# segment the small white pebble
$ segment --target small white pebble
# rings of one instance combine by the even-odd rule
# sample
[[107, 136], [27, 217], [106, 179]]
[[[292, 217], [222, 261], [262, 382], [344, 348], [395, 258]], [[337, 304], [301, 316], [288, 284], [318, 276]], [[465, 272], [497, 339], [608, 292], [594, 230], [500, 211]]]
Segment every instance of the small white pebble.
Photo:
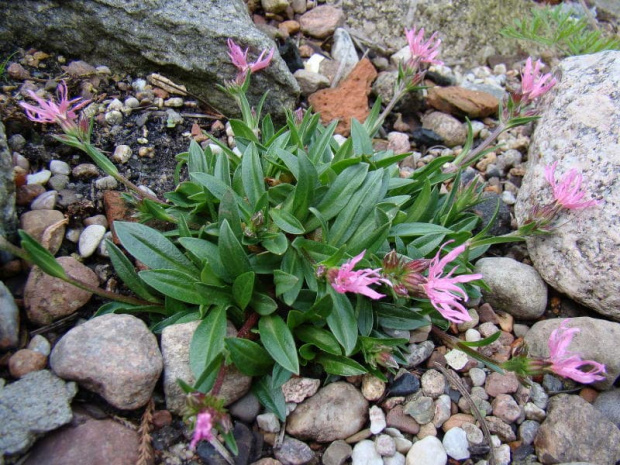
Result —
[[26, 180], [27, 178], [27, 185], [31, 185], [35, 184], [44, 185], [48, 182], [52, 175], [51, 171], [47, 170], [43, 170], [36, 173], [27, 175]]
[[465, 332], [465, 337], [467, 342], [476, 342], [480, 340], [481, 340], [481, 336], [479, 332], [475, 329], [471, 328]]
[[446, 353], [445, 357], [447, 362], [449, 366], [455, 370], [459, 370], [463, 368], [467, 364], [468, 360], [468, 356], [463, 352], [457, 349], [454, 349]]
[[111, 125], [115, 125], [120, 124], [123, 120], [123, 116], [121, 112], [122, 111], [114, 110], [113, 111], [109, 111], [105, 113], [105, 117], [104, 118], [107, 124]]
[[60, 160], [52, 160], [50, 163], [50, 171], [55, 175], [59, 174], [60, 175], [68, 175], [71, 173], [71, 169], [69, 165], [65, 162]]
[[120, 100], [115, 98], [109, 103], [107, 107], [107, 111], [119, 111], [123, 109], [123, 104]]
[[81, 256], [85, 258], [91, 256], [96, 250], [103, 238], [106, 231], [105, 227], [100, 225], [92, 225], [85, 228], [80, 236], [78, 244], [78, 249]]
[[100, 190], [112, 190], [118, 187], [118, 182], [114, 177], [110, 176], [106, 176], [96, 180], [94, 183], [96, 188]]
[[116, 147], [114, 152], [112, 156], [112, 160], [118, 163], [123, 164], [127, 163], [131, 157], [132, 153], [132, 149], [127, 145], [120, 145]]

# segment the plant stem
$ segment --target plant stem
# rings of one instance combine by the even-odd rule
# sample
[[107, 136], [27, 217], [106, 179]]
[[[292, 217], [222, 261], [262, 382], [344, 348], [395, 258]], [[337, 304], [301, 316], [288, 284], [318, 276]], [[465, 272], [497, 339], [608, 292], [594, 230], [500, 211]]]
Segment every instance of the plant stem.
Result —
[[401, 81], [392, 98], [388, 104], [378, 118], [374, 125], [369, 132], [370, 135], [375, 134], [378, 129], [382, 126], [385, 120], [399, 100], [405, 96], [407, 92], [406, 89], [406, 85]]
[[467, 165], [479, 155], [483, 151], [488, 148], [491, 144], [507, 127], [505, 123], [500, 123], [486, 139], [479, 145], [474, 149], [468, 153], [461, 154], [455, 159], [453, 163], [457, 169], [459, 169]]

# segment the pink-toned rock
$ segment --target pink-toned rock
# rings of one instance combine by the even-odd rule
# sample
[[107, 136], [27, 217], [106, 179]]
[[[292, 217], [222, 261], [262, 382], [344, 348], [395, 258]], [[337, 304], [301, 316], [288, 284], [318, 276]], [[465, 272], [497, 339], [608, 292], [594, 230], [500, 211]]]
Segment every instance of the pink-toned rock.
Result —
[[344, 14], [342, 10], [331, 5], [322, 5], [311, 10], [302, 15], [299, 20], [302, 32], [312, 37], [319, 39], [323, 39], [328, 37], [333, 34], [336, 28], [344, 24], [345, 18]]
[[350, 132], [352, 118], [356, 118], [359, 122], [364, 122], [370, 111], [368, 105], [368, 96], [371, 90], [371, 84], [378, 74], [369, 59], [362, 59], [355, 67], [346, 79], [333, 89], [322, 89], [309, 96], [308, 101], [315, 111], [320, 113], [323, 124], [327, 124], [336, 119], [340, 120], [335, 133], [347, 136]]
[[470, 423], [475, 424], [476, 421], [474, 417], [471, 415], [463, 413], [458, 413], [451, 416], [442, 426], [442, 431], [446, 432], [455, 427], [461, 427], [465, 423]]
[[499, 104], [499, 100], [494, 96], [485, 92], [471, 90], [457, 86], [452, 86], [448, 87], [433, 87], [428, 90], [428, 104], [438, 110], [458, 116], [467, 116], [471, 118], [483, 118], [497, 113]]
[[516, 441], [516, 436], [510, 425], [505, 422], [499, 418], [495, 416], [486, 416], [485, 421], [491, 434], [497, 434], [502, 441], [507, 442]]
[[522, 414], [522, 410], [513, 397], [507, 394], [500, 394], [492, 401], [493, 415], [499, 418], [507, 423], [511, 423], [517, 420]]
[[310, 397], [316, 393], [320, 386], [320, 380], [317, 379], [296, 377], [289, 380], [282, 386], [282, 391], [286, 402], [300, 403], [308, 397]]
[[411, 416], [404, 413], [402, 405], [397, 405], [392, 409], [388, 412], [386, 418], [387, 426], [395, 428], [404, 433], [414, 434], [418, 434], [420, 430], [420, 426]]
[[21, 64], [17, 63], [11, 63], [8, 67], [6, 71], [10, 78], [16, 80], [20, 81], [30, 79], [30, 74]]
[[35, 444], [24, 465], [134, 465], [138, 459], [138, 434], [117, 422], [109, 419], [101, 420], [88, 419], [72, 427], [62, 428], [50, 434]]
[[16, 191], [16, 204], [20, 206], [24, 206], [28, 205], [37, 197], [45, 192], [45, 187], [39, 184], [27, 184], [18, 187]]
[[[34, 266], [31, 270], [26, 283], [24, 293], [24, 303], [28, 318], [32, 323], [42, 326], [73, 313], [86, 304], [91, 297], [92, 293], [76, 287], [57, 278], [52, 277], [46, 274], [38, 267]], [[61, 257], [56, 258], [68, 276], [96, 287], [100, 284], [97, 277], [93, 271], [72, 257]]]
[[44, 354], [28, 349], [21, 349], [12, 355], [9, 360], [9, 370], [12, 377], [20, 378], [31, 372], [41, 370], [45, 368], [47, 363], [47, 358]]
[[485, 390], [490, 396], [495, 397], [501, 394], [511, 394], [517, 392], [520, 384], [516, 376], [513, 372], [508, 372], [504, 374], [493, 372], [488, 376], [486, 381]]
[[20, 220], [21, 228], [36, 239], [38, 241], [40, 241], [44, 232], [48, 227], [65, 219], [63, 213], [57, 210], [33, 210], [22, 214]]

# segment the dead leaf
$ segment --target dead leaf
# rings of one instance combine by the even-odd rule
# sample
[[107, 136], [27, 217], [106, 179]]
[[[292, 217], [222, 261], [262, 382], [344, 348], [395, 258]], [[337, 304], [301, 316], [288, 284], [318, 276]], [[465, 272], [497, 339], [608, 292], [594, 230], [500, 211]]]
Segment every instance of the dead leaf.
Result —
[[65, 234], [65, 226], [68, 222], [67, 218], [63, 219], [49, 226], [43, 231], [41, 239], [41, 245], [44, 247], [54, 255], [58, 252]]
[[187, 96], [187, 90], [185, 86], [179, 85], [175, 83], [169, 79], [159, 74], [154, 73], [148, 76], [147, 75], [147, 80], [153, 85], [165, 90], [170, 93], [183, 96]]

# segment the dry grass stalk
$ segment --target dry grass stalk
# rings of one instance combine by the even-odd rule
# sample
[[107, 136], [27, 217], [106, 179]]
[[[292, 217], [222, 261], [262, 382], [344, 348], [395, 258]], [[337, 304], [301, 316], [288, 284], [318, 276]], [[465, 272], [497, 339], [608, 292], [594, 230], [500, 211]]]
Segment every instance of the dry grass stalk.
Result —
[[151, 442], [152, 440], [150, 433], [153, 418], [154, 406], [153, 398], [151, 398], [148, 403], [143, 414], [140, 426], [138, 430], [139, 440], [139, 445], [138, 449], [139, 455], [136, 465], [152, 465], [154, 456]]

